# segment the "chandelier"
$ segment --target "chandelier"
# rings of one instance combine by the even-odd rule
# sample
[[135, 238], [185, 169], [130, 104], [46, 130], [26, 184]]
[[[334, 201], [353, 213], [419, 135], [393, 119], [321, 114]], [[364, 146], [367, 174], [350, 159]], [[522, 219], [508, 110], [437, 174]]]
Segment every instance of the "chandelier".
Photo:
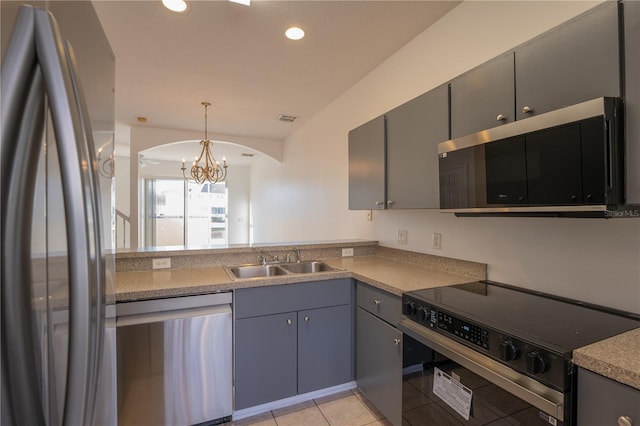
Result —
[[[183, 159], [181, 168], [185, 180], [192, 181], [201, 184], [206, 182], [213, 183], [224, 181], [227, 175], [227, 167], [226, 160], [224, 157], [222, 166], [216, 161], [214, 156], [211, 151], [211, 142], [208, 138], [207, 127], [207, 108], [212, 105], [208, 102], [201, 102], [205, 109], [205, 130], [204, 139], [199, 142], [202, 147], [200, 155], [196, 157], [190, 170], [190, 176], [187, 176], [186, 171], [185, 160]], [[201, 160], [203, 163], [201, 166]]]

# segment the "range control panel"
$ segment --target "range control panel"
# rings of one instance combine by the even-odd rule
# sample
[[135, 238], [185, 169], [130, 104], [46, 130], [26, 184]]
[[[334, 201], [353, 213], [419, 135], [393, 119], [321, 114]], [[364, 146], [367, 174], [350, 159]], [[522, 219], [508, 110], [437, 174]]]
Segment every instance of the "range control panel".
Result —
[[450, 337], [476, 350], [550, 386], [562, 391], [566, 390], [569, 386], [570, 363], [560, 355], [544, 349], [518, 338], [482, 325], [464, 318], [405, 294], [403, 298], [403, 314], [409, 319], [442, 334]]

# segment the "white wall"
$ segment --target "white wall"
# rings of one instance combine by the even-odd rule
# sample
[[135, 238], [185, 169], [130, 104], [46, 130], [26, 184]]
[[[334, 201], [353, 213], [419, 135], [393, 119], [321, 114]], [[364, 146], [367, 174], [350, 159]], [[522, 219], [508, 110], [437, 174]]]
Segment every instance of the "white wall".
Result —
[[[396, 211], [374, 212], [374, 221], [366, 222], [366, 211], [348, 211], [348, 178], [347, 133], [351, 129], [499, 54], [594, 6], [597, 2], [553, 2], [465, 1], [386, 61], [308, 122], [285, 142], [283, 164], [264, 160], [253, 166], [251, 181], [255, 242], [356, 238], [375, 238], [383, 245], [488, 263], [490, 279], [576, 298], [634, 312], [640, 312], [640, 219], [605, 220], [497, 218], [459, 218], [431, 211]], [[442, 233], [442, 251], [431, 250], [432, 232]], [[408, 245], [396, 246], [397, 229], [408, 230]]]

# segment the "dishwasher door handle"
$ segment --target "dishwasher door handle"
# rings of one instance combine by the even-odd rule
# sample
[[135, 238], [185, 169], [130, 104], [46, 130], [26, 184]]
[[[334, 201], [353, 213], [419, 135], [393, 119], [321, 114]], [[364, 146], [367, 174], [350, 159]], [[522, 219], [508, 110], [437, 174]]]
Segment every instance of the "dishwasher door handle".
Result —
[[220, 305], [173, 310], [161, 312], [150, 312], [135, 314], [122, 315], [117, 317], [115, 326], [120, 327], [168, 321], [195, 317], [224, 314], [231, 314], [231, 304]]

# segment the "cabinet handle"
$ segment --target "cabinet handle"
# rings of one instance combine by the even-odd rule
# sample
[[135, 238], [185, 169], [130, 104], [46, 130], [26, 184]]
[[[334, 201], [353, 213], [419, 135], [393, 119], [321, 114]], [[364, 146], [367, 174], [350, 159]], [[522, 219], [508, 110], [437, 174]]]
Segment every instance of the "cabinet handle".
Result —
[[400, 344], [401, 343], [401, 339], [397, 338], [395, 338], [394, 341], [394, 343], [396, 346]]
[[309, 316], [305, 316], [304, 319], [305, 322], [309, 322], [310, 319]]
[[532, 113], [534, 112], [533, 108], [531, 108], [528, 106], [524, 106], [522, 110], [522, 113], [527, 114]]
[[376, 299], [374, 299], [374, 304], [376, 305], [380, 305], [381, 301]]
[[287, 319], [287, 323], [288, 325], [292, 325], [292, 320], [291, 319]]
[[617, 422], [618, 426], [631, 426], [634, 424], [633, 423], [632, 419], [628, 416], [620, 416], [619, 418], [618, 416]]
[[502, 114], [499, 114], [496, 119], [498, 121], [505, 121], [507, 118], [507, 116]]
[[382, 201], [376, 201], [376, 203], [374, 203], [378, 206], [380, 206], [384, 205], [384, 202]]
[[391, 200], [388, 200], [387, 203], [388, 206], [392, 206], [395, 202]]

